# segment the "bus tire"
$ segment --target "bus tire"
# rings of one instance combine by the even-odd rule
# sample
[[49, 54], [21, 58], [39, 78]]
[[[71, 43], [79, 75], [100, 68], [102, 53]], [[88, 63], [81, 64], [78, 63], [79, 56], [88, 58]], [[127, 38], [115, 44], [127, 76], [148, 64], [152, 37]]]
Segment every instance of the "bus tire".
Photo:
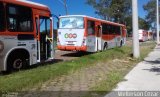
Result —
[[25, 67], [25, 58], [23, 57], [17, 57], [19, 56], [15, 57], [12, 59], [8, 59], [11, 61], [8, 61], [8, 63], [9, 69], [8, 67], [9, 71], [15, 71], [20, 70]]
[[30, 62], [26, 60], [29, 58], [25, 55], [19, 53], [17, 54], [13, 53], [8, 57], [7, 64], [7, 71], [9, 72], [13, 71], [17, 71], [25, 68], [30, 65], [28, 63]]
[[104, 44], [103, 50], [107, 50], [108, 48], [108, 43], [106, 41]]

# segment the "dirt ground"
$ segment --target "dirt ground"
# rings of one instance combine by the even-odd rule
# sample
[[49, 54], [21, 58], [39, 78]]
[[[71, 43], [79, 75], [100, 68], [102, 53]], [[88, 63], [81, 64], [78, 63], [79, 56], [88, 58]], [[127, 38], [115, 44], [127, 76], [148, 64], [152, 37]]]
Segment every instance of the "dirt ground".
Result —
[[70, 51], [64, 51], [56, 50], [55, 59], [56, 60], [67, 61], [75, 59], [86, 55], [91, 54], [89, 53], [84, 52]]

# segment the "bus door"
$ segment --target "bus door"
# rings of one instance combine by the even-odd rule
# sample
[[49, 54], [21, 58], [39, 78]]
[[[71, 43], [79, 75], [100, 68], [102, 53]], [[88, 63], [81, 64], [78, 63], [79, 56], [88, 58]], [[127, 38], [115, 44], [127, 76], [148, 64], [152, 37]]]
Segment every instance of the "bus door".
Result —
[[102, 27], [100, 23], [98, 24], [96, 24], [97, 29], [96, 27], [97, 40], [97, 51], [101, 51], [102, 49]]
[[95, 26], [95, 22], [91, 20], [88, 20], [87, 23], [87, 51], [92, 52], [96, 52], [97, 51], [96, 46], [96, 40], [97, 42], [96, 38], [96, 34], [95, 31], [96, 33], [95, 28], [96, 30]]
[[53, 41], [53, 36], [52, 23], [52, 19], [48, 17], [41, 16], [38, 18], [36, 18], [37, 32], [37, 38], [38, 36], [37, 43], [37, 58], [38, 62], [44, 61], [48, 59], [53, 59], [54, 52]]

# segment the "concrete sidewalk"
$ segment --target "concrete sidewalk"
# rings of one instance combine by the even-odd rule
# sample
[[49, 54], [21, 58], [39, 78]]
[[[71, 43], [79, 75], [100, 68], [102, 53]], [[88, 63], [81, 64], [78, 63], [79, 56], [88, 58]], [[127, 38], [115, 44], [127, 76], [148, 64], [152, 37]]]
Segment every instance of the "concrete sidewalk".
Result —
[[[120, 82], [118, 85], [113, 91], [160, 91], [160, 45], [157, 45], [153, 51], [148, 55], [149, 56], [145, 58], [144, 61], [141, 62], [135, 67], [126, 75], [124, 79], [127, 81]], [[105, 96], [108, 97], [112, 97], [113, 95], [111, 96]]]

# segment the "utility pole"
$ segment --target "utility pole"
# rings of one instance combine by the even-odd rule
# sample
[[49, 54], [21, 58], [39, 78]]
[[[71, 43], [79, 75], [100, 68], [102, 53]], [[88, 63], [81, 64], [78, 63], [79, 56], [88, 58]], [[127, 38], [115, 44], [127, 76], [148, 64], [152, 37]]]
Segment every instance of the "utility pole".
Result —
[[159, 42], [159, 0], [157, 0], [157, 45]]
[[63, 0], [61, 0], [57, 0], [64, 6], [65, 10], [67, 16], [68, 15], [68, 11], [67, 4], [66, 0], [61, 1]]
[[64, 5], [66, 13], [67, 16], [68, 14], [68, 12], [66, 0], [64, 0]]
[[139, 40], [138, 36], [139, 38], [138, 29], [138, 9], [137, 0], [132, 0], [132, 21], [133, 35], [133, 57], [135, 58], [139, 58], [140, 54], [139, 45]]

